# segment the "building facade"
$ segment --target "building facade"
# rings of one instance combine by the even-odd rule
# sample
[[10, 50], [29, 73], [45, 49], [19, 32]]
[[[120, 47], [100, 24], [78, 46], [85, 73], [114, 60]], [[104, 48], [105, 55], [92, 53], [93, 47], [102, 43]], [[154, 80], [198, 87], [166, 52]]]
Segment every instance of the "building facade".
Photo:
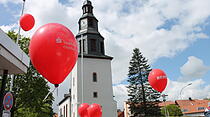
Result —
[[85, 103], [91, 104], [96, 103], [102, 105], [102, 117], [117, 117], [117, 110], [116, 101], [113, 100], [112, 78], [111, 63], [112, 57], [106, 55], [104, 47], [104, 40], [103, 36], [99, 33], [98, 28], [98, 21], [93, 13], [93, 7], [91, 1], [87, 0], [83, 4], [82, 8], [83, 12], [82, 16], [79, 20], [79, 32], [76, 36], [79, 46], [79, 57], [77, 63], [72, 71], [71, 98], [71, 111], [72, 117], [79, 117], [78, 112], [78, 108], [80, 104]]
[[58, 117], [71, 117], [71, 92], [70, 90], [68, 94], [64, 94], [64, 98], [59, 102], [59, 108]]

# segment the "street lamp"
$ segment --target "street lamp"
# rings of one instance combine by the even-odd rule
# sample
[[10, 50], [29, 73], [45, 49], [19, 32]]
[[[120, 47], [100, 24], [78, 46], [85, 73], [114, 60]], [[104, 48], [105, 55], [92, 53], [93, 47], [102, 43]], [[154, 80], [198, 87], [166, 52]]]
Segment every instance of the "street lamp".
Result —
[[183, 89], [187, 87], [188, 86], [192, 85], [192, 83], [190, 83], [188, 84], [181, 89], [180, 93], [180, 97], [182, 100], [181, 92], [182, 94]]

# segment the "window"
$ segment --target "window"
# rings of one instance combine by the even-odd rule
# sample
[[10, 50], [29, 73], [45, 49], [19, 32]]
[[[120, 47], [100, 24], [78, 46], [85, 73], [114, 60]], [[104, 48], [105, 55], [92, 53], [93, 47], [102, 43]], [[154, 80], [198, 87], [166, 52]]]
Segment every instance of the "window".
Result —
[[189, 110], [187, 109], [182, 109], [182, 112], [187, 112]]
[[66, 117], [68, 117], [68, 107], [66, 103]]
[[97, 75], [94, 71], [93, 76], [93, 82], [97, 82]]
[[93, 19], [89, 19], [89, 23], [88, 21], [89, 27], [91, 27], [93, 28], [94, 26]]
[[91, 12], [91, 7], [88, 7], [88, 10], [90, 14]]
[[98, 97], [98, 93], [97, 92], [93, 92], [93, 97], [96, 98]]
[[100, 43], [101, 49], [101, 53], [104, 54], [104, 43], [102, 42]]
[[83, 52], [85, 52], [85, 40], [83, 40]]
[[62, 116], [62, 107], [60, 110], [60, 116]]
[[82, 44], [80, 39], [79, 44], [79, 50], [80, 54], [81, 52], [82, 47], [81, 47], [83, 43], [83, 52], [85, 52], [85, 41], [84, 39]]
[[202, 107], [198, 107], [198, 110], [204, 110], [206, 108]]
[[73, 101], [75, 98], [75, 94], [73, 94]]
[[89, 49], [93, 52], [96, 52], [96, 40], [95, 39], [91, 39], [90, 42], [91, 49]]
[[88, 7], [86, 7], [86, 13], [88, 13]]
[[79, 42], [79, 53], [81, 53], [81, 39]]
[[65, 114], [65, 104], [64, 106], [64, 110], [63, 111], [64, 117], [66, 117]]

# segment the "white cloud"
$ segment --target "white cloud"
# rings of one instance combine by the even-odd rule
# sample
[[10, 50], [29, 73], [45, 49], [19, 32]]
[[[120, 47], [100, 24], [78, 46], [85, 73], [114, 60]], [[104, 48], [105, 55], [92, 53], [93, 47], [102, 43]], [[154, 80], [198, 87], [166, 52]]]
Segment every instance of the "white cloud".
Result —
[[205, 66], [202, 60], [196, 57], [192, 56], [191, 56], [187, 58], [189, 59], [188, 60], [180, 69], [181, 74], [182, 72], [183, 77], [181, 78], [182, 80], [184, 79], [186, 80], [184, 81], [189, 80], [196, 78], [202, 78], [210, 69], [210, 67], [209, 66]]
[[7, 5], [9, 3], [13, 3], [17, 4], [22, 2], [22, 0], [1, 0], [0, 3], [0, 4]]
[[128, 98], [126, 85], [122, 84], [118, 84], [120, 85], [115, 85], [113, 88], [113, 90], [115, 98], [113, 98], [117, 101], [117, 105], [118, 109], [122, 109], [121, 110], [123, 109], [123, 105], [124, 101], [126, 101]]
[[1, 29], [5, 32], [7, 32], [11, 30], [16, 30], [18, 26], [17, 24], [13, 24], [9, 25], [4, 25], [0, 26]]
[[[205, 80], [199, 79], [195, 80], [186, 82], [181, 82], [169, 80], [167, 87], [163, 93], [163, 94], [167, 94], [168, 95], [167, 100], [171, 100], [184, 99], [188, 99], [190, 97], [193, 99], [197, 99], [210, 98], [210, 85], [208, 85], [203, 81]], [[192, 83], [191, 85], [187, 86], [188, 84]], [[182, 88], [183, 88], [182, 93], [181, 90]], [[180, 91], [181, 92], [181, 96], [180, 93]]]

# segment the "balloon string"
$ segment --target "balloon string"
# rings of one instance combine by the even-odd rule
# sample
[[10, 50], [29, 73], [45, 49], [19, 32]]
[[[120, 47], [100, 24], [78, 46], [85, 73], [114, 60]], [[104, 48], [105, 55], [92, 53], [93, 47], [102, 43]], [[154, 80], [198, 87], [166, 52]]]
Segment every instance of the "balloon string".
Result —
[[54, 91], [48, 92], [48, 93], [43, 100], [43, 102], [46, 100], [50, 93], [53, 93], [57, 87], [56, 87], [52, 90]]

